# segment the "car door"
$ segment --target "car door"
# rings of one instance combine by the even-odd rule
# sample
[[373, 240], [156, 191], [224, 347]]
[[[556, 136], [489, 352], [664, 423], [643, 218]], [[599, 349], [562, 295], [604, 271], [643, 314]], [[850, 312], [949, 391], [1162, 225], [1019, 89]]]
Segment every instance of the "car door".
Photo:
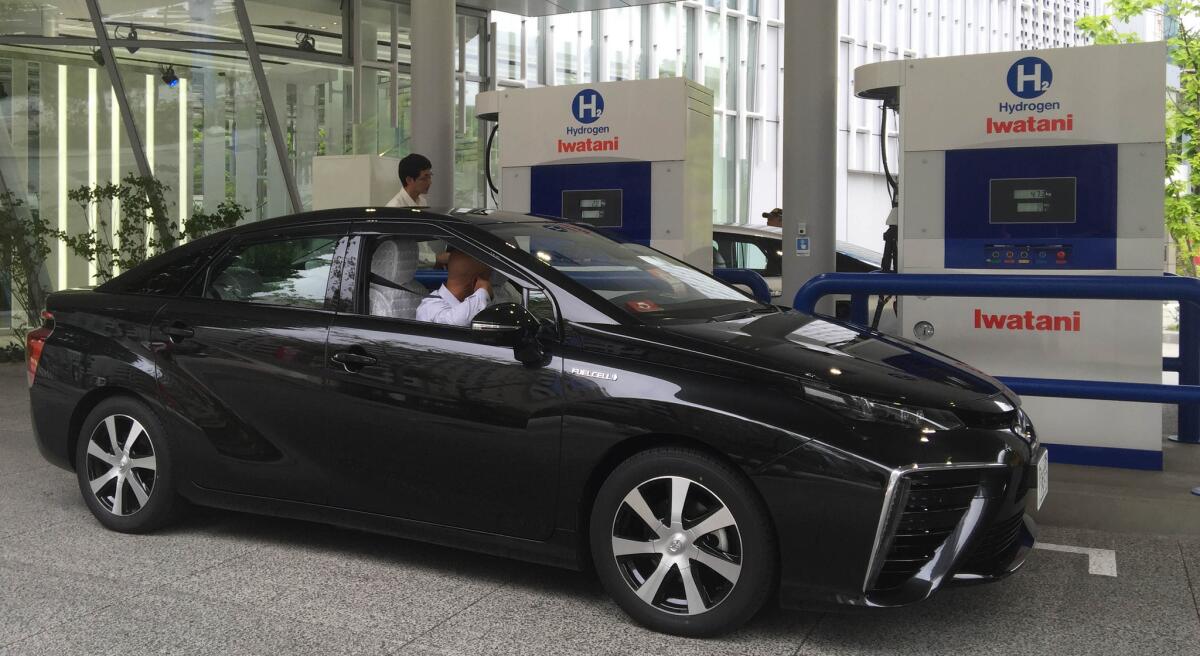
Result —
[[182, 454], [179, 465], [194, 484], [210, 489], [313, 503], [327, 502], [324, 457], [330, 406], [324, 395], [325, 345], [338, 283], [337, 270], [347, 242], [348, 222], [276, 233], [247, 235], [232, 240], [182, 296], [170, 300], [157, 317], [153, 326], [162, 401], [170, 410], [168, 432], [176, 437]]
[[[375, 250], [385, 240], [413, 240], [425, 246], [440, 240], [498, 267], [501, 263], [468, 242], [434, 225], [387, 226], [366, 224], [352, 238], [342, 296], [345, 303], [331, 324], [327, 373], [330, 400], [338, 409], [336, 478], [330, 483], [339, 505], [362, 511], [528, 539], [544, 539], [552, 533], [561, 429], [562, 359], [553, 353], [543, 366], [527, 366], [516, 360], [512, 348], [482, 344], [469, 328], [419, 322], [410, 311], [387, 316], [370, 315], [368, 286]], [[441, 283], [433, 262], [421, 257], [423, 268], [414, 275], [408, 270], [392, 282], [395, 288], [412, 289], [423, 281], [431, 292]], [[540, 297], [552, 318], [554, 313], [539, 289], [517, 293], [516, 298]], [[429, 251], [409, 243], [403, 250], [410, 253]], [[377, 271], [396, 269], [376, 266]]]

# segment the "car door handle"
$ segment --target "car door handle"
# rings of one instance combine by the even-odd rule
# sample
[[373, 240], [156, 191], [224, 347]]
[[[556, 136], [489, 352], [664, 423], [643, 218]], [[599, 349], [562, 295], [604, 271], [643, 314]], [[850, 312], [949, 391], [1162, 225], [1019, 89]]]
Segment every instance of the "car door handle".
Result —
[[170, 338], [175, 343], [194, 336], [195, 330], [179, 322], [162, 326], [162, 332]]
[[349, 351], [340, 351], [331, 356], [332, 361], [343, 366], [347, 372], [352, 372], [359, 368], [366, 366], [373, 365], [378, 362], [377, 358], [366, 354]]

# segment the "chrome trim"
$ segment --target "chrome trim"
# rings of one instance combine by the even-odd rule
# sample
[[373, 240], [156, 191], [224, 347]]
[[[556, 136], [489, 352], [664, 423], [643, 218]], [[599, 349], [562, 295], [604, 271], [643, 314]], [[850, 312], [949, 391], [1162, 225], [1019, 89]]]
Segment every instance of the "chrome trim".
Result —
[[964, 469], [983, 469], [1005, 467], [1009, 466], [1002, 462], [985, 463], [979, 462], [968, 462], [970, 463], [948, 464], [943, 463], [922, 465], [914, 463], [911, 467], [897, 468], [890, 471], [888, 483], [886, 487], [875, 538], [863, 583], [863, 594], [868, 593], [873, 578], [877, 576], [876, 568], [880, 563], [880, 553], [884, 538], [885, 529], [891, 517], [890, 513], [894, 502], [894, 497], [901, 477], [915, 472], [938, 471]]
[[876, 566], [879, 559], [879, 552], [887, 522], [890, 517], [890, 509], [893, 505], [895, 492], [900, 478], [904, 473], [898, 469], [893, 469], [890, 473], [881, 510], [874, 542], [871, 551], [871, 557], [868, 564], [863, 585], [864, 594], [868, 591], [870, 582], [875, 575]]
[[498, 331], [517, 330], [512, 326], [492, 322], [478, 321], [473, 321], [471, 324], [471, 330], [488, 331]]

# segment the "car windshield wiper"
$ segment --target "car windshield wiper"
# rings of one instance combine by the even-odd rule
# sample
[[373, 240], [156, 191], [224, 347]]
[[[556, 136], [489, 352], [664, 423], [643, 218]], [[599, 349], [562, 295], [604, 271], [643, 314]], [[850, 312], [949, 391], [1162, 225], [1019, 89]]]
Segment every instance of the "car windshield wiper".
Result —
[[734, 320], [762, 314], [774, 314], [781, 311], [774, 306], [763, 306], [728, 314], [712, 317], [707, 321], [712, 322], [720, 322]]

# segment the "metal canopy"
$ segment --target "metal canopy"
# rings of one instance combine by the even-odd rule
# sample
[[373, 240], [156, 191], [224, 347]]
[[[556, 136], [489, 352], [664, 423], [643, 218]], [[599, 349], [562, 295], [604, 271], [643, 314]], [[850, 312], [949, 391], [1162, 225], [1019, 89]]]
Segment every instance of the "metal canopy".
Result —
[[458, 2], [458, 6], [489, 10], [494, 10], [531, 17], [543, 16], [658, 4], [669, 1], [670, 0], [467, 0]]

